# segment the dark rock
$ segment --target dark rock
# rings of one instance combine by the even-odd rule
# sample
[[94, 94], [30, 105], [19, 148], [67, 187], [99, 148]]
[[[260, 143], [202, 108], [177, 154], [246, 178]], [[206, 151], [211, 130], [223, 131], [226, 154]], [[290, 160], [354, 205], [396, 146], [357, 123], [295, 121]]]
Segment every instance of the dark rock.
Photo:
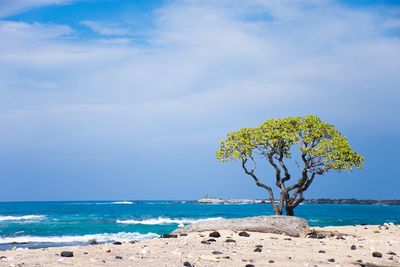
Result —
[[382, 254], [379, 252], [373, 252], [372, 255], [373, 257], [382, 258]]
[[289, 255], [289, 257], [286, 258], [290, 260], [292, 259]]
[[396, 253], [392, 251], [387, 252], [388, 255], [396, 255]]
[[89, 240], [89, 244], [91, 245], [95, 245], [99, 244], [97, 240], [95, 239], [91, 239], [93, 240]]
[[210, 233], [209, 236], [210, 237], [217, 238], [221, 237], [220, 233], [216, 231], [214, 231]]
[[60, 255], [62, 256], [60, 257], [73, 257], [73, 252], [69, 251], [62, 251]]
[[222, 252], [218, 251], [212, 251], [212, 254], [217, 255], [224, 254]]
[[186, 262], [183, 263], [183, 266], [188, 267], [192, 267], [191, 263], [190, 263], [186, 261]]
[[200, 242], [203, 244], [211, 244], [211, 242], [209, 241], [204, 240]]
[[[187, 236], [187, 234], [185, 233], [181, 233], [180, 236]], [[189, 262], [189, 264], [190, 264], [190, 263]]]
[[122, 243], [118, 241], [117, 241], [112, 244], [114, 245], [122, 245]]
[[394, 260], [393, 256], [392, 256], [387, 259], [391, 260]]
[[4, 256], [0, 256], [0, 261], [2, 259], [6, 259], [8, 257]]
[[254, 247], [259, 248], [263, 248], [263, 245], [257, 245]]
[[83, 254], [88, 255], [88, 252], [83, 252]]
[[245, 267], [255, 267], [255, 265], [251, 264], [246, 264]]
[[325, 253], [327, 252], [323, 250], [319, 250], [318, 253]]
[[214, 239], [208, 239], [208, 242], [216, 242], [216, 240]]
[[230, 256], [225, 256], [222, 258], [226, 259], [230, 259]]
[[311, 233], [310, 233], [306, 236], [309, 238], [317, 238], [318, 237], [317, 233], [313, 232]]
[[254, 251], [255, 252], [262, 252], [262, 248], [258, 247], [256, 247]]
[[351, 250], [356, 250], [357, 249], [356, 245], [351, 245]]
[[293, 240], [290, 238], [284, 238], [284, 240], [289, 241]]
[[123, 259], [122, 256], [115, 256], [115, 259], [119, 259], [122, 260]]
[[243, 231], [239, 233], [239, 236], [245, 237], [249, 237], [251, 235], [247, 233], [248, 232]]
[[274, 260], [269, 260], [269, 263], [274, 263]]
[[163, 238], [177, 238], [178, 236], [179, 235], [171, 234], [164, 234], [160, 237]]
[[363, 261], [360, 259], [355, 262], [360, 263]]
[[138, 242], [135, 240], [133, 240], [128, 242], [131, 244], [134, 244]]
[[328, 259], [327, 261], [331, 262], [335, 262], [335, 259], [333, 258]]
[[231, 243], [236, 243], [236, 241], [232, 239], [226, 239], [226, 241], [224, 242]]

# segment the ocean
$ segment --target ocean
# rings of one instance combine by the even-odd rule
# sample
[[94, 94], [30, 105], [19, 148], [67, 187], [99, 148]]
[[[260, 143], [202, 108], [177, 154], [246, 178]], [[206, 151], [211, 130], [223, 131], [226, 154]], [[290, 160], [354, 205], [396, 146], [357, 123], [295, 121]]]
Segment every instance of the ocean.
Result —
[[[68, 245], [84, 245], [95, 240], [99, 242], [130, 241], [156, 237], [162, 234], [171, 232], [181, 225], [186, 225], [193, 222], [218, 218], [237, 218], [250, 216], [273, 215], [271, 204], [198, 204], [191, 201], [69, 201], [67, 202], [0, 202], [0, 250], [7, 250], [15, 247], [34, 248]], [[387, 222], [400, 224], [400, 206], [340, 204], [305, 204], [297, 207], [296, 215], [307, 219], [311, 226], [331, 226], [364, 224], [381, 224]]]

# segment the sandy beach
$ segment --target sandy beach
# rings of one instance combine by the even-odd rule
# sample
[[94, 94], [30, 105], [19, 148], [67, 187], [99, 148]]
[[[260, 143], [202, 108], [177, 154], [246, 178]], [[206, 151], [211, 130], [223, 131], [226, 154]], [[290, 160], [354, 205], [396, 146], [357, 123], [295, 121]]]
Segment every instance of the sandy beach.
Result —
[[[195, 232], [175, 238], [159, 238], [129, 243], [66, 247], [57, 247], [42, 249], [19, 249], [0, 252], [0, 266], [249, 266], [391, 266], [400, 266], [400, 225], [390, 225], [385, 227], [374, 225], [360, 226], [351, 226], [312, 228], [318, 231], [337, 231], [346, 235], [341, 237], [336, 236], [323, 238], [298, 238], [275, 234], [248, 232], [249, 236], [240, 236], [238, 232], [227, 230], [218, 230], [221, 236], [217, 238], [209, 237], [210, 232]], [[61, 251], [73, 251], [73, 257], [61, 257]]]

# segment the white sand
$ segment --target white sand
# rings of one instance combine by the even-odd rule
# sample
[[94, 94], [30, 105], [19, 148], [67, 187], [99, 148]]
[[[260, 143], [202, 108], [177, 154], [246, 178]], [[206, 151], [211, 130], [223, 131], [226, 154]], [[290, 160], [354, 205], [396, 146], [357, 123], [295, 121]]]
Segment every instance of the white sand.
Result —
[[[336, 231], [357, 236], [358, 237], [346, 236], [344, 240], [334, 237], [322, 239], [296, 238], [281, 235], [249, 232], [250, 237], [240, 237], [237, 232], [226, 230], [220, 230], [221, 237], [210, 244], [202, 244], [201, 241], [209, 239], [209, 232], [193, 233], [176, 238], [143, 240], [133, 244], [127, 243], [120, 245], [101, 245], [39, 249], [21, 249], [0, 252], [0, 257], [5, 256], [0, 261], [0, 266], [158, 266], [182, 266], [186, 261], [195, 266], [246, 266], [246, 264], [252, 264], [257, 267], [264, 266], [361, 266], [356, 260], [361, 260], [363, 264], [376, 264], [367, 266], [400, 266], [400, 226], [393, 225], [386, 229], [371, 225], [367, 226], [354, 226], [313, 228], [319, 230]], [[73, 251], [74, 257], [70, 258], [60, 257], [59, 254], [64, 250]], [[382, 253], [382, 259], [371, 256], [374, 251]], [[262, 252], [254, 252], [255, 245], [262, 245]], [[225, 242], [228, 237], [234, 239], [236, 243], [229, 243]], [[351, 250], [351, 245], [356, 245], [356, 250]], [[223, 253], [216, 255], [212, 251], [218, 251]], [[397, 255], [389, 255], [388, 252], [393, 252]], [[328, 259], [334, 259], [336, 262], [329, 262]], [[319, 253], [320, 249], [326, 253]], [[120, 255], [122, 259], [115, 258]]]

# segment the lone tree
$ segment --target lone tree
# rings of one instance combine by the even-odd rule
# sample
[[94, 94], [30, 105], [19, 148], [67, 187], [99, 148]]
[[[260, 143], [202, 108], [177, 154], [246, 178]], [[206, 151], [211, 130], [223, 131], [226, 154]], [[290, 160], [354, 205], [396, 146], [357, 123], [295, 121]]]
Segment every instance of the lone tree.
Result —
[[[217, 154], [218, 160], [225, 162], [229, 160], [240, 160], [245, 173], [255, 181], [256, 185], [268, 191], [270, 200], [276, 215], [281, 215], [286, 207], [286, 215], [294, 216], [294, 210], [304, 199], [303, 193], [307, 190], [316, 177], [332, 170], [340, 171], [345, 170], [350, 171], [354, 168], [360, 169], [365, 159], [353, 150], [344, 136], [331, 125], [324, 122], [314, 115], [310, 115], [302, 117], [291, 117], [280, 119], [270, 119], [255, 128], [244, 128], [228, 134], [226, 140], [222, 141]], [[271, 187], [261, 181], [256, 174], [256, 155], [274, 168], [275, 172], [275, 184], [280, 191], [279, 201], [275, 201], [274, 193]], [[300, 161], [294, 160], [299, 169], [297, 181], [289, 185], [292, 176], [286, 164], [288, 160], [292, 158], [292, 154], [298, 156]]]

